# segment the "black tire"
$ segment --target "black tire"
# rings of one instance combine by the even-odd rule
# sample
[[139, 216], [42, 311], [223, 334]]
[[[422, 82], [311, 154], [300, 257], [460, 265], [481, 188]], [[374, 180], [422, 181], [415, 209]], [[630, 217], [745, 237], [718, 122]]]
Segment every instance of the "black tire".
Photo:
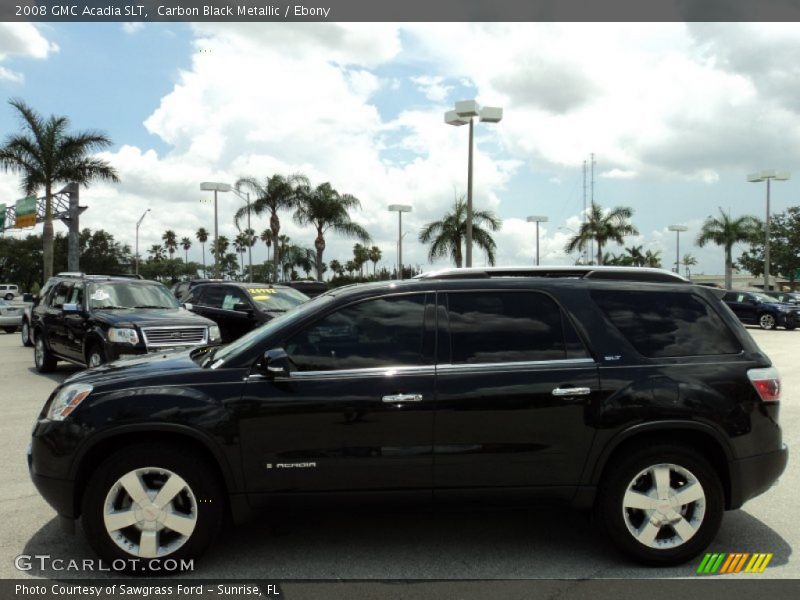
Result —
[[13, 294], [9, 293], [5, 295], [4, 298], [6, 301], [10, 301], [13, 300], [14, 296]]
[[90, 347], [86, 355], [86, 363], [87, 367], [92, 367], [99, 366], [108, 362], [104, 350], [100, 344], [94, 343]]
[[758, 323], [761, 329], [768, 330], [772, 330], [776, 329], [778, 325], [777, 320], [774, 316], [768, 313], [763, 313], [758, 316]]
[[21, 328], [21, 333], [22, 341], [23, 345], [27, 347], [31, 347], [34, 345], [31, 337], [31, 333], [29, 323], [24, 319]]
[[790, 323], [785, 325], [785, 329], [790, 331], [795, 329], [798, 326], [794, 323]]
[[46, 373], [54, 371], [57, 365], [57, 360], [52, 354], [49, 349], [41, 331], [35, 333], [34, 340], [34, 360], [36, 370], [41, 373]]
[[[625, 455], [607, 468], [599, 488], [595, 508], [595, 520], [607, 539], [622, 552], [636, 561], [647, 565], [664, 566], [681, 564], [697, 556], [712, 542], [720, 527], [724, 510], [724, 495], [719, 476], [707, 461], [691, 448], [672, 444], [658, 443], [650, 447], [642, 447]], [[652, 543], [663, 547], [650, 547], [638, 539], [629, 527], [644, 529], [650, 521], [645, 510], [625, 508], [624, 497], [631, 484], [647, 487], [649, 474], [637, 478], [643, 471], [657, 465], [670, 465], [683, 470], [694, 476], [704, 492], [704, 499], [677, 508], [678, 514], [682, 514], [684, 523], [697, 519], [697, 527], [693, 535], [684, 542], [670, 524], [661, 524], [658, 534]], [[682, 475], [674, 470], [669, 470], [670, 483], [680, 486]], [[659, 518], [661, 513], [656, 510], [652, 512], [653, 519]], [[669, 543], [678, 543], [670, 548]]]
[[[116, 510], [124, 510], [131, 505], [132, 499], [125, 489], [118, 486], [120, 478], [136, 470], [146, 471], [144, 478], [137, 477], [140, 482], [144, 481], [150, 489], [160, 489], [166, 477], [178, 475], [186, 484], [168, 505], [166, 510], [196, 517], [194, 528], [183, 540], [172, 530], [162, 530], [156, 535], [158, 547], [163, 543], [181, 544], [174, 549], [158, 556], [161, 560], [158, 573], [162, 576], [169, 565], [163, 559], [174, 559], [179, 565], [182, 560], [197, 558], [207, 549], [220, 529], [225, 512], [225, 497], [223, 487], [212, 469], [181, 445], [143, 443], [127, 447], [111, 455], [89, 477], [82, 503], [82, 524], [89, 543], [101, 559], [112, 565], [125, 565], [124, 572], [140, 575], [150, 575], [149, 558], [137, 556], [136, 540], [142, 541], [142, 530], [135, 525], [118, 530], [116, 534], [122, 545], [132, 541], [127, 550], [122, 548], [106, 528], [104, 517], [107, 497], [116, 499], [117, 504], [112, 503]], [[164, 470], [172, 473], [164, 476]]]
[[15, 326], [13, 327], [3, 327], [3, 329], [7, 334], [11, 334], [16, 333], [17, 329], [17, 327]]

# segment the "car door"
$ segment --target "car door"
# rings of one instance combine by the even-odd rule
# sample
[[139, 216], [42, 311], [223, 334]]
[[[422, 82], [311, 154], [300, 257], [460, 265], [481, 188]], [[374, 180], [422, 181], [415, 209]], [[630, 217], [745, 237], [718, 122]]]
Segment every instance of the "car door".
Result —
[[567, 316], [552, 297], [540, 292], [521, 290], [484, 290], [480, 291], [452, 291], [440, 296], [440, 313], [445, 326], [441, 329], [437, 369], [437, 408], [434, 437], [434, 482], [437, 498], [462, 488], [525, 487], [544, 486], [569, 491], [578, 481], [595, 432], [587, 425], [584, 413], [599, 389], [597, 366], [586, 350]]
[[433, 294], [418, 293], [375, 298], [340, 307], [286, 338], [282, 344], [293, 366], [289, 376], [250, 376], [241, 402], [249, 409], [239, 417], [243, 464], [249, 491], [254, 493], [391, 490], [414, 490], [430, 493], [432, 482], [432, 431], [435, 402], [435, 368], [433, 362]]
[[63, 317], [64, 321], [65, 335], [63, 347], [63, 351], [65, 356], [81, 362], [85, 360], [84, 351], [84, 340], [86, 336], [88, 326], [88, 322], [84, 297], [84, 292], [85, 284], [81, 282], [76, 282], [72, 287], [66, 302], [68, 304], [76, 305], [78, 312], [65, 313]]
[[73, 286], [73, 282], [63, 281], [57, 285], [50, 297], [46, 308], [43, 315], [44, 329], [48, 345], [51, 351], [63, 356], [65, 355], [66, 335], [66, 331], [65, 316], [63, 312], [63, 306], [67, 301], [69, 297]]

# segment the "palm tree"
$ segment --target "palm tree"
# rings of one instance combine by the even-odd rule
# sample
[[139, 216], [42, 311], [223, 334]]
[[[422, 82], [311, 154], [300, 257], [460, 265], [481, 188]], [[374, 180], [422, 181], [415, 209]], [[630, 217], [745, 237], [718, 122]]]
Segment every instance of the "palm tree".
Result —
[[240, 255], [241, 271], [242, 275], [244, 275], [244, 255], [250, 245], [250, 237], [246, 232], [250, 230], [246, 230], [238, 234], [234, 240], [233, 244], [235, 252], [236, 252]]
[[372, 246], [369, 250], [369, 259], [373, 264], [373, 277], [375, 277], [377, 264], [382, 258], [382, 252], [380, 248], [376, 246]]
[[697, 259], [691, 254], [688, 253], [683, 256], [681, 263], [685, 268], [685, 271], [687, 278], [691, 278], [690, 267], [697, 265]]
[[328, 183], [323, 183], [312, 190], [308, 185], [300, 185], [297, 189], [297, 207], [293, 218], [299, 225], [310, 225], [314, 227], [317, 233], [315, 241], [317, 281], [322, 281], [322, 272], [323, 254], [326, 247], [325, 234], [331, 230], [336, 233], [366, 242], [370, 240], [370, 236], [362, 226], [352, 221], [348, 211], [352, 209], [359, 209], [362, 205], [357, 198], [349, 194], [341, 194]]
[[165, 258], [164, 249], [161, 245], [156, 244], [152, 245], [148, 252], [151, 256], [152, 261], [157, 262], [161, 261]]
[[272, 246], [274, 238], [273, 233], [271, 229], [266, 229], [261, 233], [260, 238], [266, 245], [268, 250], [267, 259], [269, 262], [270, 258], [270, 250]]
[[[270, 227], [273, 241], [280, 236], [280, 219], [278, 215], [278, 210], [295, 208], [296, 202], [296, 188], [300, 185], [308, 185], [308, 179], [303, 174], [295, 174], [287, 177], [280, 175], [275, 175], [266, 178], [264, 185], [260, 184], [255, 177], [242, 177], [234, 184], [237, 191], [247, 190], [255, 196], [255, 200], [250, 204], [250, 211], [258, 216], [269, 214], [270, 218]], [[242, 206], [235, 214], [234, 219], [238, 228], [239, 221], [247, 216], [248, 206]], [[276, 263], [280, 261], [280, 248], [276, 245], [273, 259]]]
[[67, 131], [70, 124], [68, 117], [52, 115], [46, 119], [20, 100], [16, 99], [9, 101], [22, 118], [23, 132], [8, 137], [0, 150], [0, 164], [4, 169], [22, 173], [22, 188], [27, 195], [34, 195], [43, 187], [45, 196], [45, 209], [43, 233], [43, 273], [45, 281], [53, 275], [53, 257], [54, 240], [52, 200], [53, 188], [59, 183], [73, 182], [87, 186], [92, 180], [119, 181], [116, 170], [105, 161], [88, 155], [92, 152], [110, 146], [113, 142], [105, 135], [96, 131], [83, 131], [71, 134]]
[[171, 260], [174, 254], [177, 249], [178, 245], [177, 238], [175, 231], [171, 230], [167, 230], [162, 236], [162, 239], [164, 243], [164, 246], [169, 254]]
[[230, 243], [226, 236], [219, 236], [216, 241], [216, 244], [212, 243], [211, 253], [215, 261], [215, 276], [218, 276], [229, 268], [229, 257], [231, 254], [234, 258], [234, 268], [237, 262], [236, 260], [236, 254], [231, 253], [229, 256], [227, 253]]
[[[428, 255], [428, 260], [432, 263], [435, 259], [450, 256], [458, 268], [462, 268], [462, 242], [466, 236], [466, 226], [467, 206], [464, 197], [455, 199], [454, 209], [438, 221], [431, 222], [424, 226], [419, 235], [419, 242], [431, 245]], [[472, 242], [485, 252], [490, 265], [494, 265], [496, 245], [489, 231], [495, 232], [499, 230], [502, 222], [490, 211], [473, 211]]]
[[336, 258], [330, 262], [330, 268], [334, 275], [335, 276], [341, 276], [344, 272], [344, 268], [340, 262]]
[[[279, 257], [281, 262], [276, 264], [276, 279], [279, 272], [284, 274], [284, 262], [283, 258], [286, 250], [289, 246], [290, 242], [290, 237], [284, 234], [281, 234], [276, 239], [273, 256], [274, 260]], [[278, 267], [279, 263], [280, 267]]]
[[[642, 245], [636, 246], [635, 245], [624, 249], [628, 256], [624, 258], [629, 258], [629, 264], [633, 266], [641, 267], [645, 266], [646, 261], [645, 256], [642, 251], [643, 247]], [[603, 264], [609, 264], [605, 259], [604, 255]]]
[[359, 243], [356, 243], [353, 248], [353, 260], [358, 266], [360, 273], [360, 277], [364, 277], [363, 269], [365, 264], [369, 259], [369, 251], [366, 247]]
[[597, 244], [597, 265], [603, 265], [603, 246], [610, 241], [622, 244], [626, 235], [638, 235], [638, 229], [627, 221], [633, 216], [633, 210], [629, 207], [616, 207], [606, 212], [600, 205], [593, 203], [585, 221], [580, 227], [577, 234], [573, 237], [565, 247], [565, 251], [569, 253], [579, 250], [583, 251], [591, 240], [595, 240]]
[[209, 232], [204, 228], [200, 227], [197, 231], [195, 235], [197, 240], [201, 243], [203, 264], [203, 271], [204, 277], [207, 276], [206, 269], [205, 254], [204, 245], [207, 241], [209, 236]]
[[655, 268], [661, 268], [661, 256], [660, 258], [661, 251], [655, 251], [647, 250], [643, 257], [643, 264], [640, 266]]
[[188, 251], [192, 246], [192, 242], [190, 238], [188, 237], [183, 237], [181, 240], [181, 247], [184, 249], [185, 253], [185, 261], [187, 265], [188, 263]]
[[350, 261], [347, 261], [344, 268], [352, 278], [354, 271], [358, 269], [358, 267], [354, 261], [352, 260], [348, 260]]
[[723, 246], [725, 255], [725, 289], [731, 289], [733, 264], [732, 257], [732, 248], [734, 244], [749, 241], [762, 232], [761, 222], [756, 218], [748, 215], [733, 219], [720, 208], [720, 218], [707, 217], [697, 238], [696, 244], [701, 247], [705, 246], [708, 242], [712, 242], [716, 245]]

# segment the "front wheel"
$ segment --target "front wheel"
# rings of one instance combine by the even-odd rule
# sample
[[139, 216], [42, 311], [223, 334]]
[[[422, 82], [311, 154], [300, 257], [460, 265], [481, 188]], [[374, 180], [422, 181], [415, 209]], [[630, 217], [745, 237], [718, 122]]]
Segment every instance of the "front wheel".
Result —
[[10, 301], [13, 300], [14, 296], [13, 294], [9, 293], [5, 295], [4, 298], [6, 301]]
[[777, 326], [777, 322], [774, 316], [768, 313], [764, 313], [759, 316], [759, 325], [762, 329], [767, 330], [774, 330]]
[[35, 367], [38, 372], [43, 373], [53, 372], [57, 365], [57, 359], [52, 355], [45, 342], [43, 333], [39, 332], [35, 337], [34, 346], [34, 355]]
[[3, 327], [3, 330], [8, 334], [12, 334], [16, 332], [17, 331], [17, 327]]
[[90, 368], [99, 366], [106, 363], [106, 359], [105, 354], [101, 346], [94, 344], [89, 350], [87, 354], [87, 366]]
[[638, 562], [656, 566], [676, 565], [692, 559], [705, 549], [714, 538], [721, 524], [724, 507], [724, 498], [720, 478], [708, 462], [691, 449], [675, 445], [658, 445], [633, 452], [611, 465], [601, 484], [595, 509], [596, 519], [610, 541], [620, 550]]
[[174, 559], [179, 565], [182, 559], [192, 559], [200, 555], [210, 544], [221, 526], [225, 499], [222, 487], [212, 470], [179, 446], [160, 444], [140, 444], [123, 449], [109, 457], [89, 479], [82, 505], [83, 525], [89, 542], [100, 557], [112, 564], [124, 564], [127, 572], [145, 573], [171, 567], [165, 561], [153, 567], [151, 559]]
[[27, 347], [30, 347], [34, 345], [31, 336], [31, 331], [28, 323], [25, 319], [22, 324], [21, 331], [22, 344]]

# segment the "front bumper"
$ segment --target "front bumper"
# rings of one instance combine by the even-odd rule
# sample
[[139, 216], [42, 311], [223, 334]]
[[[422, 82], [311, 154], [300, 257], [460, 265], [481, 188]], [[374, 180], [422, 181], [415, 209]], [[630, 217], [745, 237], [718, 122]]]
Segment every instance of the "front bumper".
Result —
[[36, 488], [44, 499], [56, 512], [60, 516], [69, 519], [74, 519], [79, 516], [75, 500], [75, 482], [71, 480], [61, 479], [42, 475], [35, 472], [33, 462], [32, 448], [29, 445], [27, 453], [27, 459], [30, 477]]
[[765, 492], [776, 482], [785, 469], [788, 461], [788, 449], [785, 445], [779, 450], [729, 462], [729, 468], [731, 484], [731, 491], [729, 509], [738, 509], [747, 501]]
[[22, 314], [21, 313], [14, 315], [0, 315], [0, 327], [9, 327], [14, 326], [19, 327], [22, 323]]

